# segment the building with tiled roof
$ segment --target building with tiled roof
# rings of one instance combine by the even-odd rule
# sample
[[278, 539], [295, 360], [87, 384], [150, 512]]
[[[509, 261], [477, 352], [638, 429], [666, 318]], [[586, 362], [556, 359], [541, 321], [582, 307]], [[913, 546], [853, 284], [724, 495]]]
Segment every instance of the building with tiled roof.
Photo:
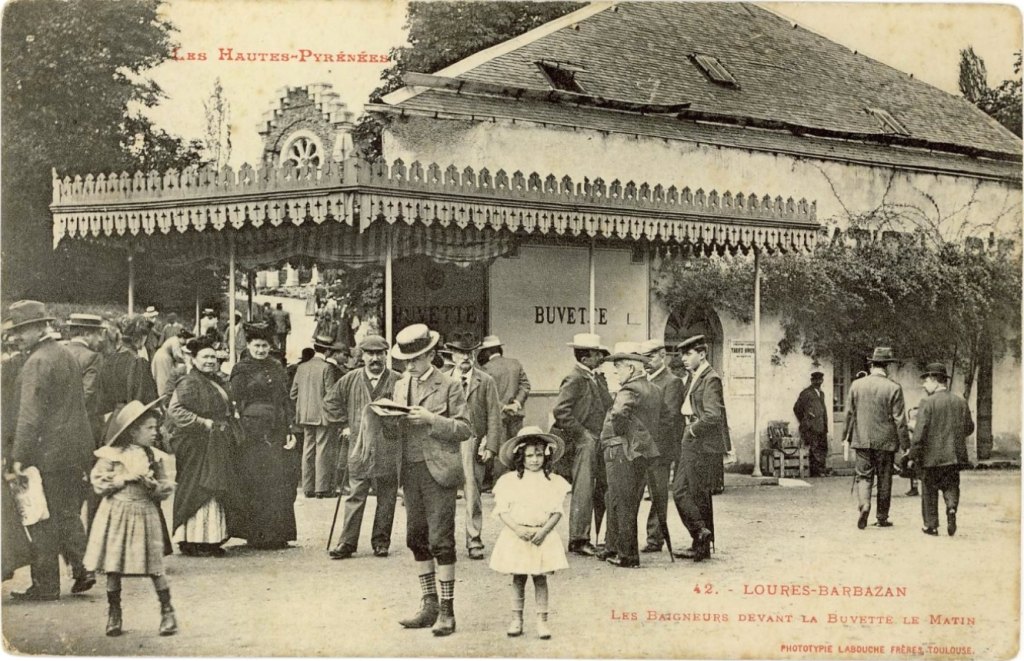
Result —
[[[368, 108], [385, 119], [384, 156], [389, 161], [466, 165], [572, 176], [574, 181], [614, 180], [733, 194], [767, 190], [816, 201], [817, 219], [832, 232], [847, 230], [852, 219], [867, 221], [867, 232], [930, 230], [948, 238], [969, 236], [987, 246], [1010, 240], [1020, 248], [1022, 141], [969, 102], [814, 33], [771, 11], [747, 3], [628, 2], [591, 4], [518, 37], [475, 54], [440, 71], [407, 74], [406, 86]], [[713, 337], [713, 364], [723, 375], [733, 437], [741, 463], [753, 462], [754, 421], [748, 349], [754, 337], [751, 326], [710, 309], [688, 314], [665, 309], [649, 291], [659, 255], [607, 249], [597, 261], [598, 299], [644, 301], [643, 309], [624, 312], [623, 337], [606, 337], [607, 342], [662, 337], [669, 340], [700, 331]], [[529, 363], [556, 333], [538, 325], [549, 309], [538, 303], [552, 286], [586, 278], [584, 262], [571, 250], [523, 242], [514, 260], [500, 258], [489, 268], [490, 331], [506, 339], [511, 353]], [[993, 412], [994, 435], [1020, 438], [1020, 359], [996, 359], [989, 381], [998, 385], [972, 400], [972, 410]], [[786, 419], [812, 365], [801, 356], [790, 356], [770, 369], [767, 409], [760, 419]], [[853, 359], [825, 367], [836, 416], [840, 418], [845, 390], [860, 365]], [[534, 421], [541, 423], [558, 379], [538, 377]], [[761, 340], [770, 353], [782, 332], [771, 322]], [[915, 376], [908, 375], [910, 406], [920, 394]], [[575, 328], [558, 318], [553, 324], [569, 337]], [[834, 437], [833, 458], [842, 450]], [[870, 223], [884, 215], [886, 226]]]

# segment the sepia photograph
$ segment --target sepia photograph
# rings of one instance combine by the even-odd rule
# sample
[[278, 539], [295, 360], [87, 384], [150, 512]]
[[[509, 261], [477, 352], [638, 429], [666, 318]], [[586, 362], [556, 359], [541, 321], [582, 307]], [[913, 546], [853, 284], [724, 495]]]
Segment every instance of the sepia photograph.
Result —
[[41, 656], [704, 659], [1015, 659], [1021, 647], [1022, 14], [1014, 4], [454, 0], [9, 0], [0, 17], [0, 425], [2, 440], [0, 631], [6, 654]]

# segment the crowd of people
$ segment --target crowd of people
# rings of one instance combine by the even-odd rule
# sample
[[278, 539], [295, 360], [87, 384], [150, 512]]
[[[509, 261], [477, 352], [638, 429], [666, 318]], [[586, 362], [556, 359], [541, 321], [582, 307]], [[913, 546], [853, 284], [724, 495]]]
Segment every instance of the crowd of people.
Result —
[[[461, 491], [465, 513], [461, 534], [469, 560], [485, 559], [484, 526], [500, 527], [489, 566], [512, 577], [510, 637], [522, 635], [526, 583], [531, 576], [536, 600], [536, 635], [548, 639], [549, 574], [568, 567], [566, 553], [599, 559], [621, 569], [641, 567], [641, 554], [667, 551], [697, 563], [710, 558], [715, 542], [713, 495], [722, 489], [722, 458], [732, 449], [721, 378], [708, 362], [708, 342], [699, 334], [669, 348], [659, 339], [618, 343], [610, 351], [596, 334], [578, 333], [568, 345], [575, 364], [559, 385], [550, 432], [522, 425], [531, 385], [519, 361], [506, 356], [501, 338], [459, 334], [442, 343], [439, 333], [420, 323], [401, 329], [392, 345], [381, 335], [366, 334], [352, 352], [333, 336], [317, 335], [297, 365], [285, 366], [283, 350], [290, 328], [271, 311], [235, 329], [245, 342], [228, 374], [220, 326], [202, 319], [190, 330], [170, 316], [162, 325], [155, 310], [111, 321], [78, 313], [65, 320], [69, 339], [58, 343], [43, 303], [19, 300], [6, 313], [3, 330], [12, 345], [3, 362], [4, 578], [30, 563], [32, 586], [12, 597], [27, 602], [60, 598], [59, 555], [74, 573], [73, 593], [90, 590], [99, 570], [107, 575], [108, 636], [122, 633], [121, 577], [149, 575], [160, 599], [162, 636], [178, 630], [162, 560], [176, 545], [182, 555], [219, 557], [232, 536], [257, 549], [281, 549], [297, 539], [295, 505], [300, 485], [305, 498], [337, 497], [344, 513], [337, 545], [329, 533], [329, 558], [345, 561], [356, 554], [368, 496], [377, 496], [370, 541], [374, 556], [388, 557], [399, 491], [406, 510], [406, 543], [416, 561], [419, 608], [399, 624], [445, 636], [455, 633], [456, 510]], [[900, 386], [886, 376], [892, 350], [876, 348], [869, 373], [852, 384], [845, 437], [855, 451], [859, 529], [866, 526], [877, 481], [877, 525], [886, 528], [896, 450], [904, 449], [904, 464], [922, 470], [924, 533], [938, 534], [937, 497], [944, 493], [948, 535], [956, 533], [960, 470], [967, 462], [965, 438], [974, 430], [965, 401], [949, 391], [945, 366], [931, 363], [922, 376], [927, 396], [910, 439]], [[821, 372], [816, 372], [794, 408], [817, 475], [826, 470], [820, 443], [827, 432]], [[39, 471], [50, 517], [30, 526], [30, 541], [10, 501], [24, 486], [30, 466]], [[672, 549], [668, 523], [670, 500], [690, 537], [688, 548]], [[569, 493], [568, 540], [555, 532]], [[169, 529], [158, 503], [173, 494], [173, 516]], [[493, 488], [495, 510], [486, 518], [481, 493]], [[646, 521], [639, 520], [645, 490], [653, 502]], [[604, 375], [613, 368], [619, 387], [613, 394]], [[176, 457], [173, 483], [166, 468], [168, 452]]]

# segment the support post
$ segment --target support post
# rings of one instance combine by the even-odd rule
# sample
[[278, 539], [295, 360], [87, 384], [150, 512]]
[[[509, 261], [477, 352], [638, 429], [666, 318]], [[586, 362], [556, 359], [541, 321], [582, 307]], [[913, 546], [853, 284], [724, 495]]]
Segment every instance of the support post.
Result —
[[595, 240], [592, 236], [588, 252], [589, 264], [589, 331], [592, 335], [596, 333], [596, 289], [595, 266]]
[[254, 282], [256, 273], [255, 269], [246, 271], [247, 285], [247, 299], [248, 297], [247, 306], [248, 308], [246, 317], [249, 322], [253, 322], [253, 314]]
[[754, 251], [754, 375], [754, 459], [753, 476], [758, 477], [762, 476], [760, 459], [761, 455], [761, 424], [760, 415], [761, 411], [760, 388], [761, 336], [760, 332], [761, 292], [760, 249], [755, 246]]
[[195, 319], [194, 334], [198, 337], [200, 334], [200, 330], [201, 294], [199, 282], [197, 278], [195, 289]]
[[229, 302], [228, 309], [229, 317], [228, 336], [230, 363], [233, 367], [237, 359], [235, 352], [236, 338], [236, 324], [235, 320], [236, 310], [236, 288], [235, 281], [236, 275], [235, 252], [235, 243], [233, 234], [229, 234], [229, 277], [228, 290]]
[[[385, 337], [390, 345], [393, 341], [394, 337], [393, 318], [393, 232], [390, 226], [385, 227], [385, 258], [384, 291], [385, 295], [384, 308]], [[389, 352], [388, 361], [389, 367], [391, 362]]]
[[128, 279], [127, 310], [129, 315], [134, 313], [134, 298], [135, 280], [134, 257], [130, 243], [127, 257]]

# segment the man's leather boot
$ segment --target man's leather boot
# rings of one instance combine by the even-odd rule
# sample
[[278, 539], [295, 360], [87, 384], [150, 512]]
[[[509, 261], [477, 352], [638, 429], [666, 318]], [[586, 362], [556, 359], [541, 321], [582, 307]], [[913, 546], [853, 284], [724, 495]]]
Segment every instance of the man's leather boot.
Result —
[[454, 599], [444, 599], [440, 601], [440, 614], [432, 630], [433, 635], [438, 636], [447, 636], [455, 632], [456, 628], [456, 621], [454, 615]]
[[399, 624], [406, 628], [425, 628], [433, 626], [438, 619], [438, 598], [436, 594], [423, 596], [420, 609], [413, 617], [400, 621]]

